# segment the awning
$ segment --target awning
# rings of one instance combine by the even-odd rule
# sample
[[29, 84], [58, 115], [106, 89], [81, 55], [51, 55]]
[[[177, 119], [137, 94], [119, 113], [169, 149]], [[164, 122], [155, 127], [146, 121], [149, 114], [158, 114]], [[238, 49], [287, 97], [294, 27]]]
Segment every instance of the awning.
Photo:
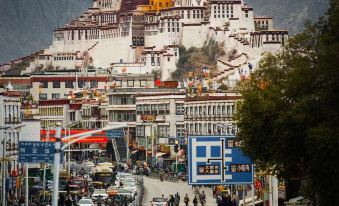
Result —
[[135, 154], [140, 150], [134, 150], [130, 152], [132, 153], [130, 154]]
[[158, 152], [156, 155], [156, 157], [160, 157], [168, 153]]

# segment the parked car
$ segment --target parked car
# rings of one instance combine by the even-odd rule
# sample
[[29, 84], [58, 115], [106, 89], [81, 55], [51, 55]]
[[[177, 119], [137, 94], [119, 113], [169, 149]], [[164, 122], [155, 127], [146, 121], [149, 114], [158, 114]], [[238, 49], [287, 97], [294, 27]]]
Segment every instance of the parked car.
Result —
[[116, 196], [118, 191], [119, 187], [115, 186], [110, 186], [109, 188], [108, 186], [107, 192], [108, 196]]
[[134, 192], [132, 190], [124, 188], [120, 188], [119, 190], [118, 188], [117, 195], [119, 195], [126, 196], [128, 199], [133, 200], [134, 198]]
[[151, 206], [168, 206], [167, 199], [163, 197], [154, 197], [151, 202]]
[[133, 196], [137, 195], [137, 188], [134, 182], [123, 182], [123, 184], [122, 188], [127, 189], [133, 191], [134, 195], [133, 193]]
[[94, 206], [92, 199], [88, 198], [82, 198], [81, 200], [80, 198], [79, 205], [80, 206]]
[[94, 201], [98, 201], [105, 200], [108, 198], [108, 195], [105, 189], [94, 189], [92, 196], [92, 200]]

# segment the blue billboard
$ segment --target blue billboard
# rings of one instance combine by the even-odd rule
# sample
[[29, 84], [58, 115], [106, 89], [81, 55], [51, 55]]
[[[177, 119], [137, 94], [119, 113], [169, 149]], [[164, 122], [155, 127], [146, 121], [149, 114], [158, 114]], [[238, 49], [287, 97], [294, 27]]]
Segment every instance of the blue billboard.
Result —
[[189, 180], [189, 184], [204, 185], [240, 184], [249, 184], [253, 183], [254, 172], [254, 168], [252, 160], [243, 154], [240, 148], [240, 142], [233, 136], [191, 136], [188, 140], [188, 158]]

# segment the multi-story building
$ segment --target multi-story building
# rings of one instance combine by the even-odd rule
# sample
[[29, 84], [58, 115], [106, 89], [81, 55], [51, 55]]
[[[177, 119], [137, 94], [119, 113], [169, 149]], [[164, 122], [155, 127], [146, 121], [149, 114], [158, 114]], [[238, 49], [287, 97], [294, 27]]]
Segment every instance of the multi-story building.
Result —
[[86, 73], [88, 74], [79, 73], [78, 70], [68, 70], [66, 71], [59, 71], [47, 72], [47, 71], [40, 73], [32, 74], [30, 78], [31, 80], [31, 93], [35, 101], [36, 100], [59, 99], [66, 98], [70, 92], [75, 90], [90, 89], [99, 89], [104, 90], [108, 86], [109, 76], [105, 73]]
[[[108, 113], [108, 124], [111, 125], [118, 124], [122, 122], [129, 122], [129, 128], [124, 132], [128, 133], [128, 141], [131, 146], [133, 145], [137, 148], [136, 135], [136, 123], [137, 119], [136, 115], [136, 95], [143, 94], [166, 93], [177, 93], [179, 90], [175, 88], [116, 88], [112, 89], [108, 92], [108, 105], [107, 109]], [[121, 144], [126, 144], [127, 140], [126, 138], [124, 143], [122, 142]], [[154, 82], [152, 86], [154, 87]]]
[[60, 123], [63, 125], [67, 125], [70, 121], [69, 108], [70, 110], [70, 100], [68, 99], [56, 99], [52, 100], [40, 100], [38, 106], [39, 114], [34, 117], [41, 120], [41, 127], [47, 127], [54, 126], [58, 123]]
[[[166, 146], [170, 144], [169, 141], [170, 138], [176, 138], [180, 137], [183, 138], [185, 134], [184, 115], [184, 101], [186, 97], [186, 93], [179, 90], [168, 93], [164, 93], [142, 94], [136, 95], [136, 135], [138, 142], [144, 144], [149, 138], [153, 139], [153, 144], [158, 145]], [[153, 150], [153, 153], [155, 156], [156, 150], [161, 151], [161, 147]], [[146, 145], [151, 146], [151, 143]], [[173, 152], [173, 149], [170, 151]], [[174, 153], [171, 154], [174, 156]]]
[[107, 99], [103, 101], [93, 100], [85, 101], [81, 103], [81, 126], [82, 128], [93, 129], [103, 128], [107, 126], [108, 122], [108, 113], [107, 108], [108, 104]]
[[223, 93], [224, 94], [215, 94], [212, 96], [205, 96], [189, 97], [185, 99], [185, 127], [189, 135], [230, 135], [235, 133], [234, 122], [233, 116], [236, 111], [236, 102], [242, 98], [239, 95]]
[[[20, 114], [21, 101], [20, 100], [22, 93], [15, 91], [11, 91], [12, 88], [7, 88], [7, 91], [0, 93], [0, 128], [1, 140], [2, 144], [0, 144], [0, 154], [2, 158], [1, 164], [2, 174], [6, 175], [1, 177], [1, 181], [3, 180], [2, 178], [7, 178], [14, 181], [19, 176], [20, 166], [18, 162], [18, 144], [21, 131], [22, 124]], [[11, 184], [7, 191], [17, 195], [17, 189], [15, 184]]]

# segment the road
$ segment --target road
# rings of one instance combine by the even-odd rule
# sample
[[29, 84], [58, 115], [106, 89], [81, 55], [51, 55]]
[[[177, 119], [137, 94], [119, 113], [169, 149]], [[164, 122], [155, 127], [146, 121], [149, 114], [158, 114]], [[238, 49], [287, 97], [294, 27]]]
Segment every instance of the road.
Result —
[[[192, 202], [194, 198], [194, 191], [191, 186], [190, 186], [185, 182], [180, 181], [176, 183], [164, 181], [162, 182], [158, 179], [153, 179], [145, 177], [144, 178], [144, 193], [143, 202], [142, 206], [149, 206], [151, 201], [153, 197], [161, 197], [162, 193], [167, 198], [170, 194], [174, 194], [173, 195], [178, 192], [181, 198], [180, 205], [184, 205], [183, 199], [186, 193], [187, 194], [188, 194], [190, 200], [190, 204], [188, 205], [193, 205]], [[200, 191], [204, 191], [206, 194], [207, 200], [206, 198], [207, 203], [206, 206], [215, 206], [216, 204], [215, 200], [213, 197], [212, 193], [212, 189], [202, 187]]]

